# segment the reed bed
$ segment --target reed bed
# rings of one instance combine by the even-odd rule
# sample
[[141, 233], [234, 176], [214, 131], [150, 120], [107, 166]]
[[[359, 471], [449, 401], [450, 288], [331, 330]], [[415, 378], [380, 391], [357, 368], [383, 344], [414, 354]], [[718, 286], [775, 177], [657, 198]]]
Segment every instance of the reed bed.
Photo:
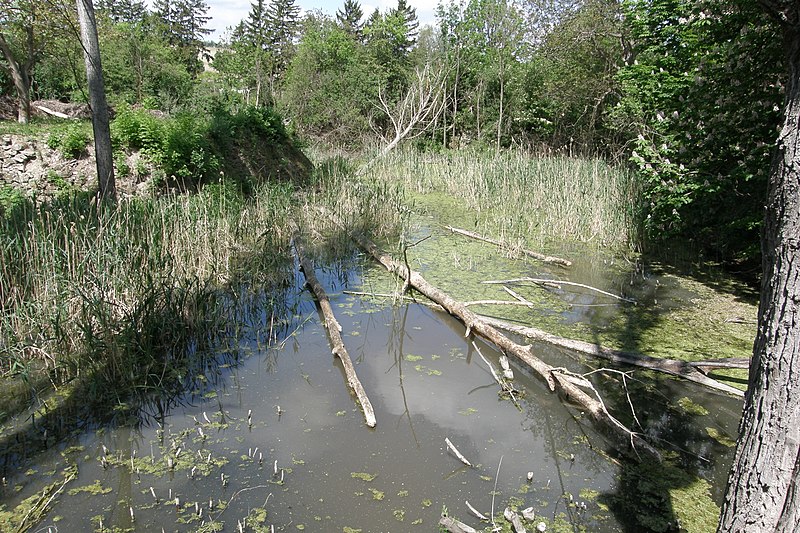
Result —
[[[84, 195], [38, 207], [28, 205], [0, 217], [0, 379], [0, 383], [23, 382], [14, 393], [22, 403], [36, 394], [78, 381], [93, 403], [123, 404], [133, 397], [178, 394], [194, 370], [196, 358], [221, 349], [252, 313], [268, 317], [287, 312], [286, 291], [292, 278], [291, 236], [298, 219], [308, 213], [302, 223], [321, 235], [325, 226], [309, 206], [320, 204], [347, 214], [350, 223], [379, 234], [388, 230], [397, 217], [389, 211], [400, 205], [396, 188], [351, 182], [346, 172], [319, 172], [308, 191], [298, 191], [289, 183], [266, 184], [246, 199], [233, 183], [206, 186], [199, 194], [123, 200], [116, 208], [97, 208]], [[21, 406], [0, 405], [0, 421]]]
[[552, 155], [538, 156], [519, 150], [496, 152], [469, 150], [425, 153], [409, 149], [392, 153], [372, 166], [370, 172], [381, 179], [389, 181], [399, 180], [418, 193], [445, 192], [463, 201], [467, 206], [480, 214], [481, 229], [512, 242], [519, 240], [540, 244], [569, 241], [625, 250], [636, 250], [640, 247], [641, 197], [639, 185], [632, 173], [612, 166], [601, 160]]

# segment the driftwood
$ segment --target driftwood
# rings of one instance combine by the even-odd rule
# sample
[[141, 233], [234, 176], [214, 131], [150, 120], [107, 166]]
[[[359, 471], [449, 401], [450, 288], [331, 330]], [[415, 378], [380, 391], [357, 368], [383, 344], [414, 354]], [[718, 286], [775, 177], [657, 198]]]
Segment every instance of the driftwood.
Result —
[[[474, 232], [449, 226], [450, 225], [444, 227], [454, 233], [455, 233], [477, 240], [489, 243], [505, 249], [513, 249], [509, 245], [501, 241], [484, 236]], [[556, 264], [561, 266], [568, 267], [572, 265], [572, 261], [557, 257], [549, 256], [529, 250], [521, 249], [521, 253], [535, 259], [543, 262]]]
[[699, 368], [748, 368], [750, 362], [745, 359], [723, 359], [716, 361], [687, 362], [678, 360], [657, 358], [635, 353], [616, 350], [579, 340], [563, 338], [532, 327], [510, 324], [504, 321], [488, 317], [481, 317], [487, 323], [497, 328], [512, 332], [533, 340], [543, 342], [577, 352], [617, 363], [621, 363], [657, 371], [680, 377], [716, 390], [740, 397], [744, 397], [744, 392], [736, 388], [709, 377], [699, 370]]
[[439, 525], [451, 533], [479, 533], [475, 529], [451, 517], [444, 516], [439, 520]]
[[500, 284], [525, 283], [523, 282], [533, 283], [538, 285], [553, 286], [565, 285], [583, 288], [589, 290], [623, 301], [631, 303], [637, 303], [633, 299], [611, 293], [595, 287], [579, 283], [552, 279], [545, 279], [525, 277], [507, 280], [498, 280], [484, 281], [483, 284]]
[[636, 453], [640, 450], [655, 458], [660, 458], [660, 454], [638, 434], [626, 428], [618, 421], [609, 415], [602, 403], [588, 394], [572, 381], [563, 370], [555, 368], [534, 356], [530, 347], [517, 344], [483, 319], [448, 294], [427, 282], [418, 272], [411, 270], [382, 251], [373, 243], [361, 235], [351, 234], [352, 238], [388, 270], [407, 282], [415, 289], [447, 310], [448, 313], [460, 319], [466, 326], [465, 337], [473, 332], [496, 345], [503, 351], [514, 356], [523, 362], [544, 380], [552, 391], [561, 393], [581, 408], [594, 420], [605, 427], [621, 442], [628, 442]]
[[[734, 368], [741, 369], [749, 369], [750, 360], [745, 358], [724, 358], [693, 362], [651, 357], [643, 354], [616, 350], [583, 341], [561, 337], [532, 327], [513, 324], [491, 317], [479, 314], [478, 317], [495, 327], [536, 341], [543, 342], [572, 351], [618, 363], [631, 365], [683, 378], [718, 391], [741, 397], [745, 394], [740, 390], [706, 376], [708, 369]], [[446, 312], [445, 308], [437, 304], [417, 300], [412, 297], [395, 294], [388, 294], [345, 291], [346, 294], [407, 300], [431, 307], [436, 310]]]
[[58, 118], [65, 119], [71, 119], [72, 117], [63, 113], [56, 111], [44, 106], [40, 105], [34, 105], [34, 107], [47, 114]]
[[449, 439], [450, 438], [445, 438], [445, 442], [447, 446], [461, 462], [470, 467], [474, 466], [468, 461], [464, 455], [457, 449]]
[[296, 235], [294, 241], [300, 264], [305, 276], [307, 283], [318, 301], [324, 317], [327, 331], [332, 345], [332, 351], [342, 362], [349, 386], [355, 394], [363, 410], [366, 424], [370, 427], [376, 427], [376, 419], [372, 405], [357, 375], [353, 364], [346, 350], [340, 333], [342, 328], [335, 317], [327, 295], [315, 275], [313, 264], [307, 259], [300, 236]]

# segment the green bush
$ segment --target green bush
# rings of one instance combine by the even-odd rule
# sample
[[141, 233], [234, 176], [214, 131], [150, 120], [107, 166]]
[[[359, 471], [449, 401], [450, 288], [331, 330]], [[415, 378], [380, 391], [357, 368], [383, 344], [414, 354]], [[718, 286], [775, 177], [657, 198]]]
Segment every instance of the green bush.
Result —
[[25, 207], [27, 205], [28, 201], [20, 190], [10, 186], [2, 185], [0, 188], [0, 219], [7, 219], [12, 217], [14, 212]]
[[59, 150], [65, 158], [72, 159], [77, 159], [84, 153], [87, 145], [90, 141], [90, 137], [86, 130], [86, 127], [82, 124], [77, 123], [69, 126], [62, 131], [51, 133], [48, 138], [47, 143], [50, 148], [55, 150]]
[[211, 139], [220, 146], [226, 146], [230, 144], [230, 140], [247, 136], [251, 138], [265, 139], [275, 141], [284, 139], [288, 136], [281, 117], [272, 107], [256, 107], [248, 106], [233, 114], [225, 110], [218, 110], [213, 113], [210, 128]]
[[163, 140], [164, 134], [162, 121], [145, 110], [134, 110], [127, 106], [122, 106], [117, 112], [116, 116], [111, 125], [112, 141], [118, 146], [134, 150], [139, 150], [159, 152]]

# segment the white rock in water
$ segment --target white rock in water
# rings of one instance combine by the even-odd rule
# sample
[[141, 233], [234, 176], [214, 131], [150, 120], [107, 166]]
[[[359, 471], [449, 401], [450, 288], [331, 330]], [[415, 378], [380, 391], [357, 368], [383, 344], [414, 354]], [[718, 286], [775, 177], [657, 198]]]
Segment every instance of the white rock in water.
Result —
[[506, 507], [503, 514], [504, 514], [505, 519], [510, 522], [513, 518], [514, 514], [510, 507]]
[[522, 515], [525, 520], [532, 521], [535, 517], [534, 507], [529, 507], [523, 510], [522, 511]]
[[545, 523], [540, 521], [536, 527], [536, 528], [540, 533], [544, 533], [547, 529], [547, 527]]
[[504, 355], [500, 356], [499, 361], [501, 367], [504, 371], [509, 370], [510, 367], [509, 362], [507, 356]]
[[534, 474], [532, 471], [529, 471], [527, 474], [527, 479], [529, 482], [532, 481]]

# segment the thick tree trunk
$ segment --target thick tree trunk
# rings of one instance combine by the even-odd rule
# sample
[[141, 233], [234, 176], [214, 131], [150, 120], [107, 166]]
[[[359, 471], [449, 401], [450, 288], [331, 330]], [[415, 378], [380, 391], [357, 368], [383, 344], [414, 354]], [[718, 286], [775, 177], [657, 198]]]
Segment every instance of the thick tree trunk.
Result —
[[97, 32], [97, 28], [92, 0], [76, 0], [88, 84], [90, 104], [92, 115], [96, 161], [100, 198], [115, 201], [116, 193], [110, 132], [108, 106], [106, 100]]
[[796, 532], [800, 530], [800, 506], [798, 500], [798, 477], [800, 473], [800, 266], [797, 261], [800, 241], [800, 19], [800, 13], [793, 1], [762, 1], [784, 24], [789, 71], [784, 120], [773, 160], [762, 242], [763, 276], [758, 327], [738, 443], [718, 530], [722, 532]]

